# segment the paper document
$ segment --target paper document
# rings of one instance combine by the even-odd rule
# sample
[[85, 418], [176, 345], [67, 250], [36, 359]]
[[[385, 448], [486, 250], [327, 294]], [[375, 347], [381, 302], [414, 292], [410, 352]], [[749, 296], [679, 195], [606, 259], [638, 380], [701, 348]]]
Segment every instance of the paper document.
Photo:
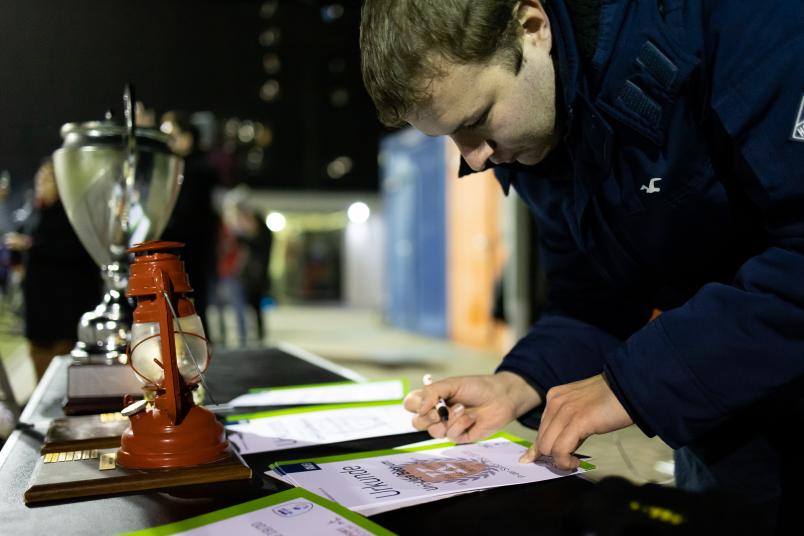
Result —
[[594, 469], [590, 463], [583, 461], [580, 468], [573, 471], [561, 471], [543, 463], [519, 464], [518, 459], [526, 450], [528, 443], [507, 434], [498, 434], [487, 440], [472, 444], [437, 444], [406, 450], [388, 450], [304, 460], [297, 460], [275, 463], [267, 474], [272, 477], [274, 473], [286, 482], [320, 494], [354, 511], [368, 515], [490, 488], [549, 480]]
[[218, 535], [275, 536], [299, 534], [312, 534], [326, 536], [373, 536], [393, 536], [393, 533], [341, 506], [305, 490], [297, 488], [171, 524], [130, 533], [125, 536], [163, 536], [174, 535], [213, 536]]
[[251, 407], [310, 404], [334, 404], [358, 402], [402, 400], [408, 389], [407, 382], [403, 380], [388, 380], [361, 383], [345, 382], [265, 389], [239, 396], [231, 400], [228, 405], [232, 407]]
[[235, 416], [226, 419], [232, 423], [226, 425], [229, 435], [229, 441], [234, 444], [241, 454], [246, 454], [296, 448], [311, 445], [332, 443], [374, 437], [416, 432], [411, 422], [412, 416], [399, 402], [355, 404], [343, 406], [319, 406]]

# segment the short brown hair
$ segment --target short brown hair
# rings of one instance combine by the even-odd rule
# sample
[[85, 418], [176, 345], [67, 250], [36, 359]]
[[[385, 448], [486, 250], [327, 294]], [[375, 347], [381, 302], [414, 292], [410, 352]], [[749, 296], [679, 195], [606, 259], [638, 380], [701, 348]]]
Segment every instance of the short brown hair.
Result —
[[514, 12], [520, 0], [365, 0], [362, 10], [360, 42], [364, 83], [377, 109], [380, 120], [387, 126], [397, 127], [405, 124], [404, 117], [427, 97], [427, 82], [440, 74], [437, 61], [441, 58], [463, 64], [488, 62], [494, 59], [505, 63], [517, 72], [522, 64], [522, 49], [518, 38], [521, 30]]

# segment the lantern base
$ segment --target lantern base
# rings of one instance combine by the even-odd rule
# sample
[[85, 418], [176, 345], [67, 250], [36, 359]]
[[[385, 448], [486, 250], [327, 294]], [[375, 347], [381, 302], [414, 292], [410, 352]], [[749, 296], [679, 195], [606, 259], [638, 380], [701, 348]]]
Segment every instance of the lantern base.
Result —
[[142, 411], [130, 417], [131, 425], [121, 436], [121, 446], [117, 454], [116, 463], [122, 467], [134, 469], [166, 469], [205, 464], [221, 460], [227, 456], [228, 443], [223, 425], [206, 409], [193, 405], [179, 425], [173, 424], [166, 413], [157, 408], [147, 411]]

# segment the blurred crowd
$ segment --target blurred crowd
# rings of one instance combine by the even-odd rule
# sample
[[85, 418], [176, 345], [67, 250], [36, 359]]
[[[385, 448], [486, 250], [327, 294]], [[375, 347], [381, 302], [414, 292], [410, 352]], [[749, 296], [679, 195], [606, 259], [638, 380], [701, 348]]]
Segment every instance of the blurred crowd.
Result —
[[[225, 136], [220, 136], [208, 114], [191, 114], [181, 111], [168, 112], [159, 117], [138, 103], [137, 112], [139, 126], [158, 128], [170, 136], [170, 149], [185, 160], [184, 178], [177, 202], [162, 238], [185, 243], [181, 253], [194, 291], [192, 297], [212, 343], [230, 346], [244, 346], [263, 343], [268, 338], [263, 309], [273, 301], [268, 270], [273, 239], [261, 211], [249, 203], [249, 190], [243, 184], [234, 188], [238, 145]], [[32, 184], [23, 195], [20, 206], [11, 206], [12, 179], [7, 172], [0, 174], [0, 311], [4, 318], [12, 317], [28, 341], [37, 374], [41, 376], [53, 356], [69, 353], [76, 341], [77, 325], [82, 314], [91, 310], [100, 302], [103, 290], [99, 270], [81, 244], [70, 224], [60, 201], [51, 157], [47, 157], [41, 163]]]

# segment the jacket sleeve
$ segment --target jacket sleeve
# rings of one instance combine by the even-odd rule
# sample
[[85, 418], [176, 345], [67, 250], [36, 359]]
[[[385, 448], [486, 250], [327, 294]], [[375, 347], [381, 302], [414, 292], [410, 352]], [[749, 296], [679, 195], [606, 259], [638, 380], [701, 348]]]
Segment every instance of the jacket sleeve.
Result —
[[684, 306], [667, 312], [638, 331], [607, 357], [605, 371], [619, 399], [673, 448], [687, 444], [738, 411], [785, 390], [804, 375], [804, 142], [796, 140], [798, 126], [804, 131], [804, 39], [799, 35], [804, 22], [798, 2], [769, 6], [734, 9], [733, 3], [721, 2], [704, 16], [704, 71], [710, 79], [709, 100], [713, 118], [723, 126], [746, 172], [731, 178], [752, 201], [764, 219], [769, 246], [741, 266], [730, 284], [711, 283], [703, 286]]
[[[555, 386], [589, 377], [602, 372], [606, 356], [619, 346], [625, 338], [647, 322], [651, 308], [622, 289], [613, 289], [597, 270], [584, 252], [579, 249], [567, 222], [570, 216], [572, 195], [572, 182], [538, 178], [509, 170], [497, 170], [498, 175], [505, 174], [531, 209], [536, 221], [541, 266], [547, 281], [547, 302], [544, 312], [527, 333], [504, 358], [496, 372], [507, 371], [520, 375], [542, 395]], [[536, 427], [541, 412], [538, 407], [532, 414], [523, 417], [523, 424]], [[520, 188], [520, 180], [529, 184], [527, 189]]]

